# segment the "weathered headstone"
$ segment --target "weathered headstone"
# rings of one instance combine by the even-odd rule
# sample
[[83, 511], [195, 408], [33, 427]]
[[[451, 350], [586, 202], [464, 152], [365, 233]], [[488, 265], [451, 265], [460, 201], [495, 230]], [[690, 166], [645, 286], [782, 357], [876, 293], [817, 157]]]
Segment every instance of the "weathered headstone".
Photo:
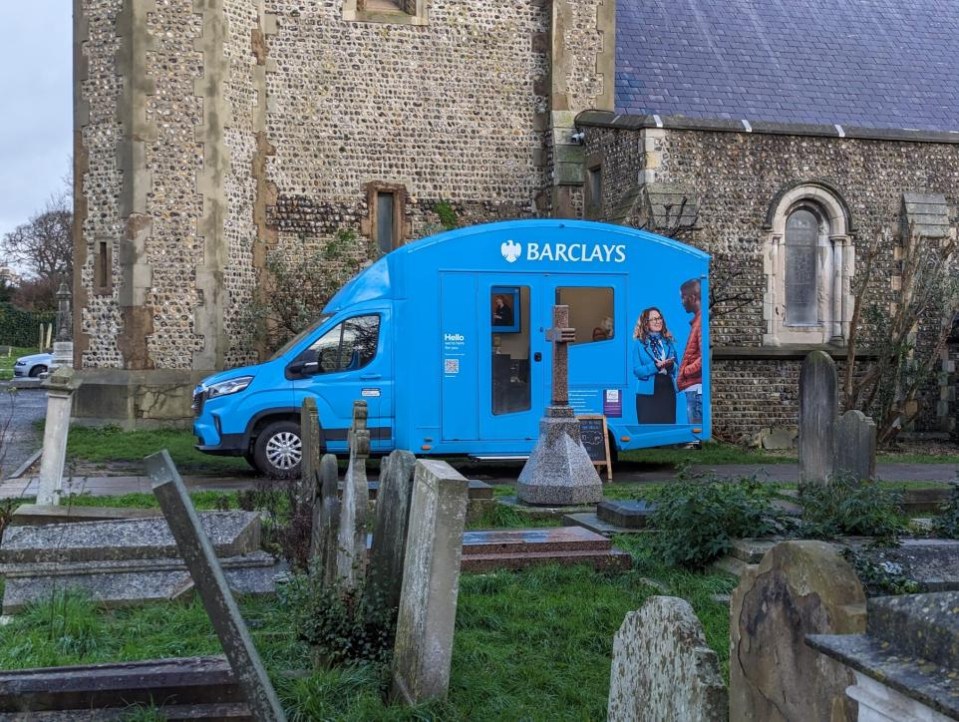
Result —
[[186, 489], [168, 453], [165, 450], [146, 458], [147, 471], [153, 480], [153, 489], [175, 538], [181, 555], [189, 568], [205, 608], [255, 719], [260, 722], [285, 721], [285, 714], [234, 599], [230, 591], [209, 539], [204, 532]]
[[673, 597], [656, 596], [649, 598], [640, 610], [628, 613], [614, 639], [608, 711], [608, 722], [722, 722], [728, 719], [728, 698], [716, 654], [707, 644], [702, 626], [688, 601]]
[[857, 683], [847, 689], [847, 694], [859, 703], [859, 722], [942, 722], [959, 719], [959, 616], [955, 613], [959, 606], [959, 592], [905, 595], [869, 599], [866, 635], [811, 635], [806, 639], [809, 645], [852, 669]]
[[416, 464], [401, 596], [398, 616], [393, 665], [393, 696], [411, 704], [445, 697], [448, 690], [468, 489], [468, 481], [445, 462], [436, 460], [419, 460]]
[[747, 567], [732, 597], [730, 612], [730, 719], [739, 722], [806, 722], [824, 720], [831, 722], [855, 722], [856, 706], [845, 697], [845, 688], [853, 682], [851, 673], [808, 647], [804, 641], [806, 634], [861, 633], [865, 628], [865, 595], [854, 570], [841, 556], [835, 546], [816, 541], [798, 541], [780, 543], [767, 553], [757, 567]]
[[540, 422], [539, 438], [518, 479], [517, 486], [517, 497], [521, 502], [533, 505], [556, 506], [597, 503], [602, 500], [602, 482], [581, 440], [579, 422], [568, 402], [568, 344], [575, 339], [575, 330], [569, 327], [569, 307], [564, 305], [556, 305], [553, 311], [553, 327], [548, 333], [548, 338], [553, 341], [552, 400]]
[[53, 372], [45, 382], [48, 398], [37, 500], [37, 504], [46, 505], [59, 505], [62, 491], [66, 451], [74, 392], [79, 385], [72, 369], [64, 367]]
[[338, 466], [336, 456], [332, 454], [325, 454], [321, 459], [319, 472], [320, 480], [319, 498], [314, 507], [311, 546], [311, 557], [319, 567], [322, 589], [330, 588], [335, 584], [337, 575], [336, 564], [338, 535], [341, 507], [338, 489]]
[[367, 520], [369, 505], [369, 489], [366, 468], [366, 463], [370, 450], [370, 434], [366, 427], [367, 413], [366, 402], [355, 401], [353, 413], [353, 426], [349, 435], [350, 459], [343, 490], [337, 542], [337, 572], [341, 585], [347, 589], [355, 588], [366, 572], [367, 552]]
[[377, 604], [389, 609], [398, 606], [402, 584], [403, 566], [405, 555], [410, 505], [412, 497], [415, 456], [408, 451], [396, 450], [382, 460], [377, 497], [373, 538], [370, 554], [369, 581], [378, 591]]
[[302, 446], [300, 477], [296, 490], [296, 499], [298, 510], [312, 516], [313, 507], [318, 490], [318, 476], [320, 463], [321, 441], [316, 402], [314, 398], [308, 396], [301, 407], [300, 423]]
[[858, 481], [875, 479], [877, 433], [874, 421], [857, 410], [851, 410], [844, 413], [837, 422], [835, 474], [848, 476]]
[[813, 351], [807, 355], [802, 364], [799, 385], [800, 400], [799, 405], [799, 448], [800, 478], [802, 482], [823, 483], [833, 475], [835, 448], [835, 424], [837, 412], [837, 374], [835, 364], [829, 355], [821, 351]]

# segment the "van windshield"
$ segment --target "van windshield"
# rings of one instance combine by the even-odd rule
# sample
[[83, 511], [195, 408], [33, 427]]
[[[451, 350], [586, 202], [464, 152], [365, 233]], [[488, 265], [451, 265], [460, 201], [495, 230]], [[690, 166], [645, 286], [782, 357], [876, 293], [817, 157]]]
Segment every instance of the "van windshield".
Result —
[[295, 345], [318, 328], [330, 318], [332, 314], [323, 314], [315, 322], [289, 340], [282, 346], [270, 357], [270, 361], [274, 360], [282, 356]]

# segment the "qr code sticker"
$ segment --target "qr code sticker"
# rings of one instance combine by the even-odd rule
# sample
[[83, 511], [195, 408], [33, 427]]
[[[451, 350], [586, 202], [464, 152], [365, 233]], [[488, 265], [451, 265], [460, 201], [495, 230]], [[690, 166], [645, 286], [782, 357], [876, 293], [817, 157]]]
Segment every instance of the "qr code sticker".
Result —
[[458, 374], [460, 366], [459, 363], [459, 359], [444, 359], [444, 373], [449, 374]]

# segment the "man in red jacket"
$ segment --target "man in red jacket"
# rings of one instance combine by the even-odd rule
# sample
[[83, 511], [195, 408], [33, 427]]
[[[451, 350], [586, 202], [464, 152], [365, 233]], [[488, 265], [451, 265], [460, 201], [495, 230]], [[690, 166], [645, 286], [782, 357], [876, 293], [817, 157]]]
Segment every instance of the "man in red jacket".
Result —
[[702, 358], [701, 335], [701, 298], [700, 283], [698, 279], [690, 279], [683, 283], [680, 290], [682, 303], [685, 310], [694, 314], [690, 324], [690, 333], [679, 369], [677, 379], [677, 389], [685, 393], [687, 409], [688, 424], [701, 424], [703, 419], [702, 398]]

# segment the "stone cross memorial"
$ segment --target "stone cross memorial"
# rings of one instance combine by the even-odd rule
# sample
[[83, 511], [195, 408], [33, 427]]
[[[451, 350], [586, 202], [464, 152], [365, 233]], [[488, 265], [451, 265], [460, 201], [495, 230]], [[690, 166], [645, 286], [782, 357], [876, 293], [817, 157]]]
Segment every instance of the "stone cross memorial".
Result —
[[158, 500], [175, 539], [181, 555], [190, 571], [202, 601], [253, 715], [258, 722], [285, 722], [285, 714], [230, 590], [211, 543], [204, 531], [184, 485], [166, 449], [165, 450], [146, 458], [147, 471], [153, 480], [153, 491]]
[[556, 305], [553, 314], [553, 326], [547, 336], [553, 343], [552, 401], [540, 423], [540, 435], [535, 447], [521, 473], [517, 485], [517, 499], [529, 505], [558, 506], [596, 503], [602, 500], [602, 482], [581, 440], [579, 423], [568, 403], [568, 344], [575, 339], [575, 330], [568, 327], [570, 309], [564, 305]]

